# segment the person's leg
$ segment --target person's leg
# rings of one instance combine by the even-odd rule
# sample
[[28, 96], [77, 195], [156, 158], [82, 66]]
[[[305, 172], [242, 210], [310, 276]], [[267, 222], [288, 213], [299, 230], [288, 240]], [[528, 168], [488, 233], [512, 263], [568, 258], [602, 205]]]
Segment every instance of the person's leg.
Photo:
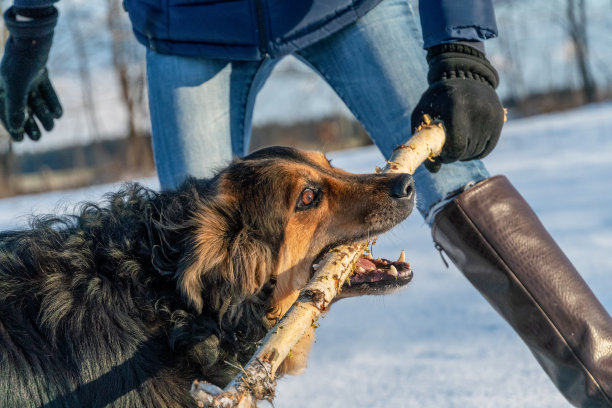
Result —
[[432, 235], [436, 243], [496, 310], [511, 326], [523, 340], [552, 381], [569, 402], [578, 407], [612, 407], [612, 319], [566, 256], [543, 226], [535, 213], [504, 176], [496, 176], [481, 182], [458, 196], [437, 214], [432, 227]]
[[[419, 209], [431, 226], [435, 242], [446, 252], [461, 271], [523, 339], [550, 378], [568, 400], [578, 406], [612, 406], [612, 320], [566, 257], [544, 229], [534, 213], [505, 178], [491, 178], [480, 161], [443, 165], [440, 172], [431, 174], [421, 166], [415, 175]], [[410, 113], [426, 85], [424, 59], [420, 47], [419, 35], [411, 8], [402, 0], [384, 0], [381, 4], [352, 26], [300, 52], [300, 56], [318, 71], [338, 93], [369, 133], [383, 154], [388, 157], [395, 146], [405, 141], [411, 134]]]
[[160, 184], [163, 189], [176, 188], [188, 174], [197, 177], [209, 177], [218, 169], [226, 165], [233, 157], [246, 154], [251, 133], [252, 113], [256, 95], [270, 73], [276, 61], [268, 59], [251, 62], [242, 62], [185, 57], [161, 54], [147, 50], [147, 74], [154, 154]]
[[[298, 57], [314, 68], [334, 89], [365, 128], [384, 156], [389, 158], [394, 148], [408, 139], [412, 133], [410, 115], [420, 96], [427, 87], [425, 53], [422, 47], [420, 31], [414, 12], [408, 3], [402, 0], [385, 0], [353, 25], [328, 38], [298, 52]], [[490, 175], [480, 161], [454, 163], [443, 166], [439, 173], [431, 174], [422, 165], [414, 175], [418, 198], [417, 203], [418, 209], [430, 224], [437, 210], [465, 188], [486, 178]]]

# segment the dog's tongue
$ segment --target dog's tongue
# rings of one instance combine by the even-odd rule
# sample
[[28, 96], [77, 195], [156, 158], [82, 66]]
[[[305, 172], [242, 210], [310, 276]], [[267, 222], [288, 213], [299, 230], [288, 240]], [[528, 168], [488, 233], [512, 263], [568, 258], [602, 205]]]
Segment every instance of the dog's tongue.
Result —
[[343, 298], [366, 295], [378, 295], [389, 293], [398, 288], [404, 286], [410, 282], [412, 278], [412, 272], [410, 266], [405, 260], [405, 255], [403, 250], [396, 262], [380, 258], [374, 259], [368, 254], [362, 255], [357, 261], [353, 272], [350, 276], [344, 283], [341, 290], [338, 295], [334, 298], [334, 302]]
[[409, 264], [405, 262], [405, 256], [402, 250], [402, 253], [397, 261], [392, 261], [380, 258], [374, 259], [369, 256], [363, 256], [358, 259], [356, 263], [354, 272], [349, 279], [353, 282], [373, 282], [393, 280], [404, 279], [410, 279], [413, 275]]
[[362, 257], [358, 259], [357, 263], [357, 267], [360, 267], [367, 271], [368, 270], [375, 270], [376, 266], [373, 261], [367, 258]]

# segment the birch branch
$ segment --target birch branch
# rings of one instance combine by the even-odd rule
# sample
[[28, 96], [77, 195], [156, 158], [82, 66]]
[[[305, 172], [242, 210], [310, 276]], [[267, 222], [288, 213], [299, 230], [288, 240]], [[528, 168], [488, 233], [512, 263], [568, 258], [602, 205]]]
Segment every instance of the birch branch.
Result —
[[[233, 408], [254, 407], [259, 400], [273, 400], [276, 384], [275, 374], [277, 369], [304, 333], [315, 324], [320, 315], [326, 310], [346, 280], [352, 273], [358, 259], [367, 248], [367, 242], [336, 247], [325, 256], [313, 278], [301, 292], [297, 300], [285, 315], [267, 334], [261, 346], [239, 374], [223, 390], [209, 383], [194, 381], [190, 393], [200, 407]], [[444, 131], [440, 123], [433, 123], [426, 114], [423, 123], [409, 140], [395, 149], [385, 168], [376, 170], [388, 173], [413, 173], [421, 163], [440, 154], [445, 141]]]

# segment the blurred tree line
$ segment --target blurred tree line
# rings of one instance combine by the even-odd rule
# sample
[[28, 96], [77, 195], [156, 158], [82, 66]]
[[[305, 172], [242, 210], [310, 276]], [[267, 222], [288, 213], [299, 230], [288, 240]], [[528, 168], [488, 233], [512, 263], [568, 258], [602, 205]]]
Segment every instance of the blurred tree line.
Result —
[[[57, 3], [61, 17], [55, 35], [49, 63], [52, 79], [63, 105], [66, 97], [58, 88], [58, 77], [68, 77], [80, 91], [77, 103], [81, 108], [85, 122], [81, 124], [91, 136], [86, 144], [79, 143], [75, 146], [59, 146], [51, 162], [65, 161], [52, 166], [66, 171], [53, 174], [45, 160], [45, 153], [15, 154], [16, 146], [4, 130], [0, 129], [0, 196], [52, 188], [62, 188], [92, 183], [113, 181], [123, 177], [150, 174], [154, 169], [150, 140], [148, 111], [146, 95], [146, 75], [144, 61], [144, 48], [135, 41], [127, 14], [123, 9], [122, 0], [104, 0], [93, 2], [74, 0], [64, 0]], [[121, 104], [121, 108], [125, 113], [121, 119], [124, 123], [119, 127], [124, 129], [121, 135], [113, 135], [116, 140], [109, 143], [99, 112], [107, 101], [100, 100], [100, 90], [105, 88], [117, 89], [117, 96], [112, 102]], [[80, 175], [73, 174], [62, 167], [82, 169]], [[12, 0], [2, 0], [2, 9], [6, 10], [12, 4]], [[9, 34], [2, 24], [2, 45]], [[39, 167], [35, 162], [42, 159]], [[115, 122], [112, 127], [118, 128]]]
[[612, 84], [611, 55], [608, 51], [608, 45], [612, 37], [612, 3], [608, 0], [494, 0], [500, 37], [487, 43], [487, 50], [502, 79], [500, 91], [506, 106], [518, 108], [520, 116], [569, 108], [610, 98]]
[[[151, 148], [146, 89], [145, 48], [135, 41], [127, 14], [123, 9], [121, 0], [63, 0], [55, 4], [61, 11], [49, 64], [52, 81], [62, 91], [59, 96], [65, 107], [79, 110], [78, 120], [60, 119], [60, 126], [69, 121], [76, 130], [76, 140], [67, 140], [61, 134], [66, 128], [43, 135], [43, 141], [31, 145], [31, 150], [12, 142], [4, 131], [0, 129], [0, 196], [110, 181], [153, 173], [154, 169]], [[500, 73], [502, 80], [499, 91], [505, 104], [516, 116], [574, 107], [608, 98], [612, 87], [612, 72], [607, 45], [612, 38], [612, 1], [605, 0], [494, 0], [500, 37], [487, 42], [487, 54]], [[293, 125], [270, 124], [254, 129], [253, 146], [285, 142], [289, 138], [306, 141], [303, 146], [313, 148], [319, 143], [333, 149], [368, 142], [364, 129], [354, 125], [352, 118], [323, 118], [315, 123], [300, 123]], [[0, 0], [3, 11], [12, 4], [12, 0]], [[5, 42], [8, 34], [2, 25], [1, 44]], [[418, 0], [408, 0], [416, 5]]]

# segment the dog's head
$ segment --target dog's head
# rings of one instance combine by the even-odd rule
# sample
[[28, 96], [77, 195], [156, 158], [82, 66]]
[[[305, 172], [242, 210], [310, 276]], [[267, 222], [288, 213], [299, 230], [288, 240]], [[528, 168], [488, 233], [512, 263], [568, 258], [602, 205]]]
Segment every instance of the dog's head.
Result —
[[[192, 256], [179, 275], [179, 287], [190, 303], [198, 310], [203, 309], [203, 293], [212, 289], [216, 292], [214, 303], [237, 302], [261, 291], [265, 286], [272, 287], [272, 306], [278, 310], [277, 317], [285, 313], [314, 272], [312, 266], [328, 249], [336, 245], [366, 239], [388, 230], [407, 217], [413, 209], [415, 196], [412, 178], [406, 174], [377, 174], [355, 175], [333, 167], [323, 154], [315, 152], [305, 152], [285, 147], [273, 147], [260, 150], [244, 158], [235, 161], [214, 179], [214, 195], [202, 201], [197, 211]], [[411, 276], [408, 265], [402, 262], [390, 274], [378, 267], [376, 261], [371, 260], [364, 263], [374, 268], [357, 267], [363, 274], [355, 281], [382, 287], [381, 282], [396, 286], [407, 283]]]

